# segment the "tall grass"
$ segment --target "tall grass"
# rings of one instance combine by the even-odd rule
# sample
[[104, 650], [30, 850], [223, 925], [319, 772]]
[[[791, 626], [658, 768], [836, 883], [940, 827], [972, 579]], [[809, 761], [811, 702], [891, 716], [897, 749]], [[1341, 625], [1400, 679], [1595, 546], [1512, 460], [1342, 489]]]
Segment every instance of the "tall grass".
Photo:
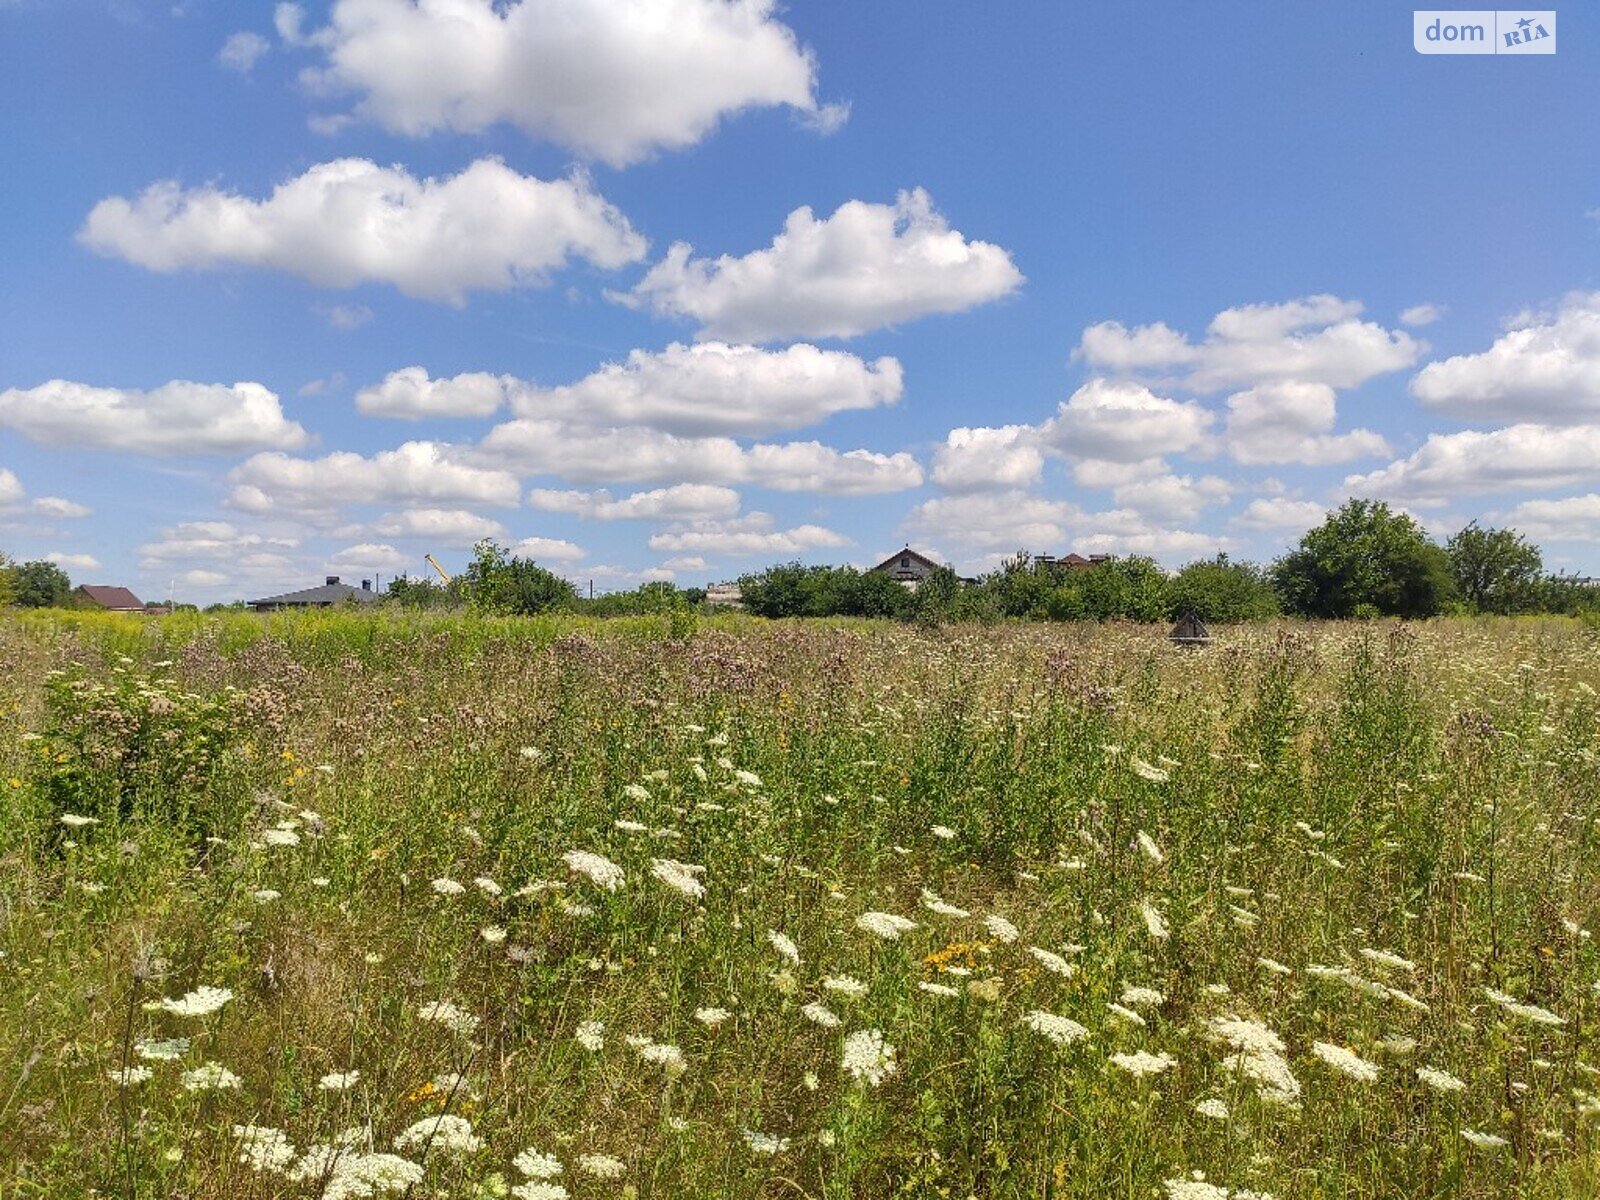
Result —
[[[1009, 626], [922, 631], [885, 624], [543, 620], [322, 614], [156, 620], [32, 616], [0, 627], [0, 1194], [223, 1198], [381, 1193], [376, 1156], [419, 1120], [459, 1115], [406, 1141], [394, 1194], [451, 1196], [828, 1197], [1578, 1197], [1595, 1195], [1600, 1082], [1595, 816], [1600, 810], [1600, 635], [1565, 620], [1241, 627], [1189, 652], [1140, 627]], [[1298, 1095], [1273, 1094], [1220, 1031], [1233, 1017], [1276, 1039]], [[844, 1070], [846, 1036], [876, 1030], [892, 1049], [893, 1070], [874, 1085]], [[233, 993], [217, 1012], [187, 1017], [160, 1006], [204, 985]], [[571, 850], [604, 856], [625, 874], [609, 892], [563, 861]], [[281, 1132], [296, 1154], [252, 1166], [247, 1125]], [[652, 873], [658, 859], [690, 865], [704, 895], [688, 896]], [[515, 1166], [531, 1146], [564, 1166], [541, 1184]], [[857, 924], [872, 911], [916, 922], [892, 941]], [[1034, 1012], [1071, 1019], [1085, 1034], [1053, 1041]], [[585, 1173], [584, 1155], [619, 1159], [620, 1179]], [[441, 1000], [471, 1016], [458, 1032], [439, 1022]], [[840, 975], [865, 985], [859, 997], [823, 986]]]

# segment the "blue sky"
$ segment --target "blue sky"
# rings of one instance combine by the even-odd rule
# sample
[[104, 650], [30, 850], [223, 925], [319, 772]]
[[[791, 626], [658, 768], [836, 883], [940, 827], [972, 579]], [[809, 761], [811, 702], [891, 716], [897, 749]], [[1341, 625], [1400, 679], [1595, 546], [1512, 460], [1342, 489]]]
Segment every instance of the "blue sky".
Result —
[[983, 6], [934, 0], [771, 5], [748, 0], [308, 0], [299, 6], [194, 0], [0, 0], [0, 262], [0, 546], [14, 558], [57, 557], [75, 578], [208, 603], [320, 581], [424, 571], [424, 552], [458, 567], [485, 532], [600, 590], [660, 577], [697, 585], [789, 558], [871, 564], [908, 541], [970, 572], [1015, 551], [1149, 553], [1171, 566], [1216, 552], [1268, 559], [1349, 494], [1390, 499], [1443, 537], [1472, 519], [1515, 524], [1542, 542], [1550, 565], [1600, 575], [1600, 189], [1593, 23], [1585, 9], [1561, 10], [1557, 55], [1421, 57], [1412, 49], [1410, 9], [1392, 5]]

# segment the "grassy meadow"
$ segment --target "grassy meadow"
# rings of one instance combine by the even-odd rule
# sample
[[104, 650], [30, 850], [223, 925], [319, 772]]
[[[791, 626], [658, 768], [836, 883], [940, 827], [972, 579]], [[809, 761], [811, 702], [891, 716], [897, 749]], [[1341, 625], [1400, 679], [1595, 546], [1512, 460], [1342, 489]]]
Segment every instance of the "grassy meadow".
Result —
[[1589, 1197], [1600, 1193], [1600, 853], [1600, 633], [1563, 619], [1259, 625], [1223, 629], [1205, 650], [1171, 648], [1159, 628], [1105, 625], [910, 626], [714, 618], [502, 620], [381, 614], [128, 619], [56, 614], [0, 621], [0, 1197], [250, 1198], [1059, 1197], [1195, 1200], [1336, 1197]]

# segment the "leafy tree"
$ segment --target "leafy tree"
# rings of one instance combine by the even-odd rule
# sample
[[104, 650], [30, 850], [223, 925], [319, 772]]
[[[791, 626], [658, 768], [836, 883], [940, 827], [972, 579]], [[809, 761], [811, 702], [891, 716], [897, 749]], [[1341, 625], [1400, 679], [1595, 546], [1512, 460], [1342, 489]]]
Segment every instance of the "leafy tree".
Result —
[[1286, 610], [1309, 617], [1340, 618], [1373, 614], [1423, 617], [1439, 614], [1456, 594], [1448, 554], [1430, 540], [1415, 520], [1379, 501], [1352, 499], [1303, 536], [1298, 547], [1275, 563], [1270, 576]]
[[1542, 555], [1539, 549], [1514, 529], [1481, 528], [1473, 521], [1451, 538], [1447, 545], [1452, 574], [1463, 599], [1478, 611], [1502, 614], [1534, 611], [1541, 606]]
[[1086, 615], [1101, 619], [1123, 618], [1144, 622], [1158, 621], [1165, 617], [1167, 575], [1153, 559], [1141, 555], [1097, 564], [1093, 567], [1071, 572], [1071, 579], [1081, 590]]
[[64, 606], [71, 596], [72, 582], [66, 572], [57, 564], [40, 559], [24, 563], [13, 569], [16, 604], [22, 607], [38, 608]]
[[1231, 562], [1225, 553], [1219, 553], [1215, 559], [1189, 563], [1167, 582], [1167, 605], [1169, 618], [1192, 612], [1206, 622], [1239, 622], [1269, 618], [1279, 613], [1278, 599], [1263, 569], [1250, 562]]
[[385, 593], [386, 601], [410, 608], [440, 608], [459, 602], [459, 596], [452, 593], [452, 588], [423, 577], [414, 578], [399, 576], [391, 581]]
[[9, 558], [0, 552], [0, 609], [14, 604], [17, 590], [16, 568]]
[[572, 607], [577, 599], [576, 589], [571, 582], [536, 564], [533, 560], [509, 556], [506, 550], [491, 539], [485, 539], [475, 546], [475, 559], [466, 572], [468, 591], [472, 608], [482, 611], [510, 615], [529, 615]]

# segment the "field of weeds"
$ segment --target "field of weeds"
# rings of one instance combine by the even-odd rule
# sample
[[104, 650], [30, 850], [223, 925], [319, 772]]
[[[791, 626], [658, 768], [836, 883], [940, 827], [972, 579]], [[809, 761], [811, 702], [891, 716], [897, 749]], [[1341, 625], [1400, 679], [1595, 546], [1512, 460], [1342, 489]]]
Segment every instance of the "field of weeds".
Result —
[[1061, 1197], [1193, 1200], [1335, 1197], [1588, 1197], [1600, 1192], [1600, 958], [1589, 931], [1600, 918], [1600, 635], [1563, 621], [1248, 627], [1186, 652], [1149, 629], [1082, 626], [915, 629], [867, 624], [505, 622], [333, 615], [291, 619], [6, 619], [0, 636], [0, 1196], [242, 1200], [258, 1197]]

